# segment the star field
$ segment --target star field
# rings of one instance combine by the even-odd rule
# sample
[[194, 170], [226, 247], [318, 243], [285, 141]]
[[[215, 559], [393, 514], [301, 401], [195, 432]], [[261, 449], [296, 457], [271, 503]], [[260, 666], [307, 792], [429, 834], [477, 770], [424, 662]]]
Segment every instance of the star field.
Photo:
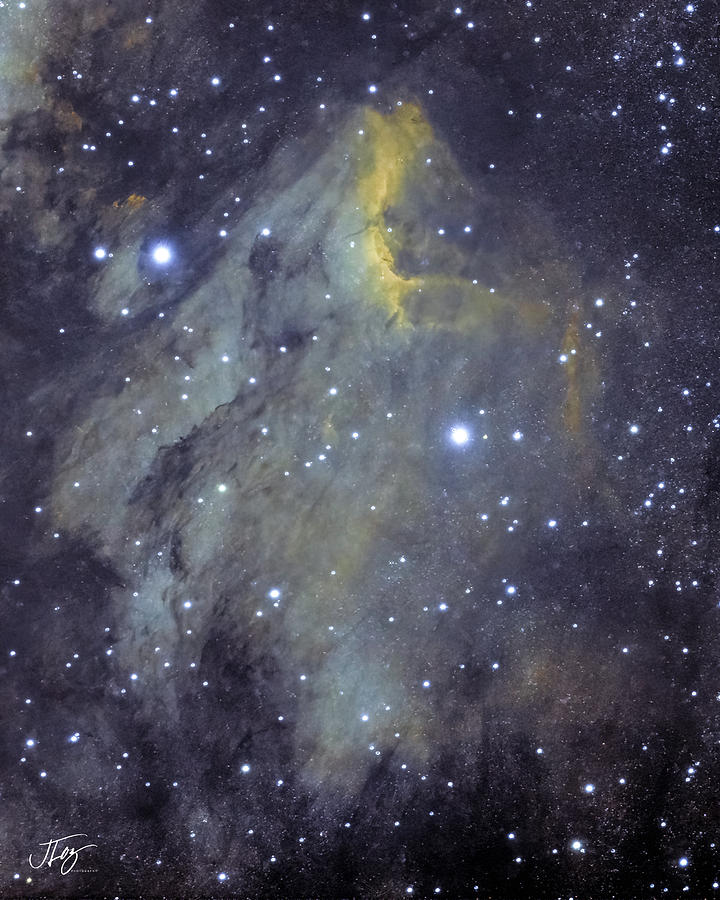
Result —
[[10, 897], [248, 897], [707, 898], [720, 891], [716, 770], [720, 760], [718, 540], [720, 423], [718, 380], [717, 34], [711, 5], [521, 2], [377, 4], [342, 2], [82, 5], [0, 1], [0, 167], [3, 441], [0, 536], [3, 853], [0, 894]]

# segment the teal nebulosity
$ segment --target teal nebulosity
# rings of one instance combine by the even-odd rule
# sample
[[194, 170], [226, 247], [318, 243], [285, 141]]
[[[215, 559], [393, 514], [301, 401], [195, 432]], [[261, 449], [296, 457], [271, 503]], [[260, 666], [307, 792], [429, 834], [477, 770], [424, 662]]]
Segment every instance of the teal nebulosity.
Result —
[[[640, 896], [652, 879], [674, 891], [676, 869], [695, 873], [715, 814], [696, 797], [711, 795], [714, 623], [715, 426], [698, 340], [681, 363], [664, 358], [665, 338], [687, 327], [668, 286], [644, 259], [650, 218], [628, 221], [610, 199], [623, 186], [621, 154], [608, 161], [587, 114], [582, 76], [546, 72], [546, 59], [587, 59], [573, 44], [547, 57], [541, 10], [525, 5], [522, 22], [501, 3], [476, 9], [360, 10], [332, 3], [242, 10], [161, 6], [150, 14], [122, 1], [102, 8], [1, 6], [0, 84], [2, 301], [0, 369], [8, 389], [0, 531], [5, 621], [0, 642], [0, 703], [12, 716], [6, 735], [7, 885], [33, 895], [300, 896]], [[79, 882], [24, 865], [41, 840], [86, 831], [98, 852]], [[611, 36], [596, 32], [605, 49], [625, 32], [616, 15]]]

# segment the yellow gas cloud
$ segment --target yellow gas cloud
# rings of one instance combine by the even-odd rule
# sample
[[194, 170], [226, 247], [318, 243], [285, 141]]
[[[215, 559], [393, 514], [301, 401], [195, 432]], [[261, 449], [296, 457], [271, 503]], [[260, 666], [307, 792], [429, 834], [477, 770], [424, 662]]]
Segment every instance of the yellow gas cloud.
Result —
[[[395, 326], [449, 329], [458, 332], [476, 332], [485, 342], [504, 337], [515, 328], [547, 341], [567, 357], [565, 367], [566, 389], [560, 412], [565, 431], [574, 437], [580, 436], [587, 400], [597, 381], [597, 369], [589, 349], [582, 346], [577, 302], [538, 299], [522, 295], [521, 289], [510, 294], [482, 285], [483, 259], [473, 258], [482, 276], [475, 280], [456, 274], [467, 260], [459, 248], [430, 241], [428, 233], [410, 235], [402, 220], [412, 220], [417, 206], [416, 197], [440, 196], [437, 179], [455, 189], [460, 184], [471, 200], [471, 190], [447, 147], [437, 138], [418, 104], [406, 103], [385, 115], [373, 109], [365, 109], [356, 147], [356, 204], [366, 225], [360, 237], [367, 279], [366, 286], [370, 298], [383, 307]], [[421, 240], [427, 251], [427, 271], [405, 270], [399, 263], [409, 246]], [[549, 259], [547, 263], [558, 279], [566, 267]], [[433, 179], [429, 175], [426, 159], [433, 159]]]
[[358, 144], [357, 169], [357, 202], [366, 223], [362, 239], [371, 292], [398, 325], [416, 325], [464, 330], [479, 326], [492, 330], [498, 319], [508, 315], [516, 315], [523, 324], [536, 328], [548, 320], [551, 310], [543, 304], [502, 295], [471, 279], [458, 276], [449, 264], [450, 251], [430, 250], [430, 270], [424, 275], [404, 272], [398, 264], [398, 254], [410, 238], [403, 234], [403, 226], [389, 227], [387, 213], [409, 203], [413, 195], [426, 191], [428, 174], [425, 158], [433, 158], [448, 183], [461, 184], [464, 180], [448, 149], [436, 139], [431, 126], [416, 104], [405, 104], [386, 116], [368, 108], [364, 115], [364, 125]]

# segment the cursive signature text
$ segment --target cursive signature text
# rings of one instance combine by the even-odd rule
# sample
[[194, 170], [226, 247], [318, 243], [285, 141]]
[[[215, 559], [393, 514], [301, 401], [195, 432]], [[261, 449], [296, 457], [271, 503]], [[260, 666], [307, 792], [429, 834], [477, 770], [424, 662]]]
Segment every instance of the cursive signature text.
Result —
[[33, 869], [38, 869], [45, 865], [52, 867], [53, 862], [59, 862], [61, 875], [68, 874], [75, 866], [81, 851], [98, 846], [92, 843], [77, 847], [67, 845], [59, 847], [65, 842], [78, 837], [87, 837], [87, 834], [78, 833], [68, 835], [45, 842], [40, 842], [40, 846], [46, 846], [45, 854], [41, 862], [37, 864], [33, 863], [31, 853], [28, 859], [29, 864]]

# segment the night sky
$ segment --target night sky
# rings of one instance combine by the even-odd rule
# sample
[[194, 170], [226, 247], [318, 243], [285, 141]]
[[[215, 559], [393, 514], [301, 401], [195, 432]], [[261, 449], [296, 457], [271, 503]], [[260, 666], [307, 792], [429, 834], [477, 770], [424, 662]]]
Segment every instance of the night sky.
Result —
[[0, 896], [38, 898], [576, 898], [720, 897], [720, 160], [720, 13], [710, 1], [475, 0], [469, 3], [185, 0], [6, 0], [0, 3], [0, 711]]

